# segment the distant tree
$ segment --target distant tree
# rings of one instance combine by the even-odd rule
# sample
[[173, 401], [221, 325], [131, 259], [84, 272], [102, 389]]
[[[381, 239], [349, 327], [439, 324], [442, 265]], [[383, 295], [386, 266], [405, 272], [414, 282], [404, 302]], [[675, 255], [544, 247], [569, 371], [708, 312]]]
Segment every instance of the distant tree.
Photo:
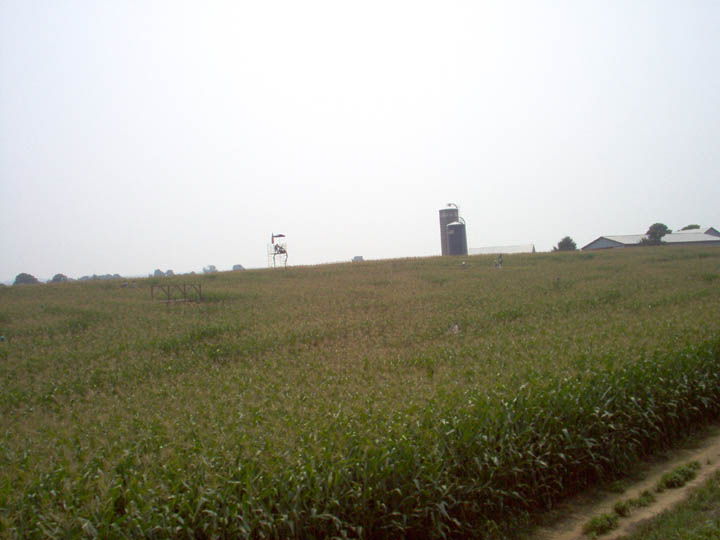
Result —
[[55, 274], [51, 280], [51, 283], [59, 283], [66, 282], [68, 281], [68, 277], [61, 273], [57, 273], [59, 274]]
[[154, 277], [164, 277], [165, 275], [163, 271], [159, 269], [156, 269], [153, 274]]
[[567, 236], [559, 241], [557, 246], [553, 248], [553, 251], [573, 251], [578, 250], [575, 241], [571, 237]]
[[641, 244], [648, 245], [658, 245], [662, 243], [662, 237], [673, 232], [665, 224], [661, 223], [655, 223], [651, 225], [646, 233], [646, 237], [641, 242]]
[[168, 269], [165, 273], [166, 276], [171, 277], [169, 276], [174, 276], [174, 273], [172, 269]]
[[208, 265], [208, 266], [203, 268], [203, 272], [207, 274], [217, 272], [215, 265]]
[[40, 282], [35, 277], [29, 274], [25, 273], [21, 273], [16, 276], [15, 280], [14, 285], [31, 284], [37, 284]]
[[700, 229], [700, 226], [697, 224], [689, 224], [691, 225], [687, 225], [681, 229], [682, 231], [689, 230]]
[[239, 271], [244, 270], [244, 267], [240, 264], [234, 264], [232, 268], [233, 271]]

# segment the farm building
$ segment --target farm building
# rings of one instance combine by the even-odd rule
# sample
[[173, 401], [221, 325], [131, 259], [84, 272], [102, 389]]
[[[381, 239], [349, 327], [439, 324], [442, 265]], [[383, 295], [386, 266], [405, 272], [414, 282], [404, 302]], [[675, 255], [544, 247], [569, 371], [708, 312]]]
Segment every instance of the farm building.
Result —
[[[662, 242], [667, 244], [680, 245], [715, 245], [720, 246], [720, 232], [713, 227], [708, 227], [704, 228], [680, 231], [662, 236]], [[624, 235], [602, 236], [591, 242], [582, 248], [582, 250], [590, 250], [616, 248], [634, 247], [639, 246], [642, 241], [647, 236], [642, 234], [636, 234], [634, 235]]]
[[704, 227], [702, 228], [696, 229], [682, 230], [672, 233], [674, 236], [682, 234], [682, 235], [691, 234], [697, 234], [699, 233], [711, 235], [716, 237], [720, 237], [720, 232], [713, 227]]
[[472, 248], [468, 250], [469, 255], [494, 254], [510, 254], [531, 253], [535, 253], [535, 246], [532, 244], [528, 244], [524, 245], [491, 246], [486, 247]]

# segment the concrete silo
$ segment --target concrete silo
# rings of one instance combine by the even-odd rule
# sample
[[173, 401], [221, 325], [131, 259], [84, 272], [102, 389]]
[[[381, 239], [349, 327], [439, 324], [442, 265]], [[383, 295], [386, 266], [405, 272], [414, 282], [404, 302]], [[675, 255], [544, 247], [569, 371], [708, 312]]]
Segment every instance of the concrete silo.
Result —
[[459, 221], [458, 221], [447, 224], [447, 229], [448, 255], [467, 255], [468, 253], [467, 245], [466, 228], [465, 224]]
[[459, 211], [457, 206], [440, 209], [439, 212], [439, 216], [441, 236], [441, 251], [443, 256], [449, 255], [448, 242], [448, 231], [447, 226], [451, 223], [458, 222], [459, 218]]

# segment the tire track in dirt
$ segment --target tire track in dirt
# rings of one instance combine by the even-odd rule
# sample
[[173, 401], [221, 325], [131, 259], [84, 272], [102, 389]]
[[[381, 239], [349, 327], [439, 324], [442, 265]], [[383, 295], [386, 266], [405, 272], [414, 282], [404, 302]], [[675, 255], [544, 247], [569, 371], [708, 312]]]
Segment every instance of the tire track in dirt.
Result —
[[[533, 540], [588, 540], [591, 536], [584, 535], [582, 529], [585, 523], [593, 517], [603, 513], [612, 514], [616, 502], [638, 497], [644, 490], [652, 491], [657, 500], [650, 506], [633, 510], [629, 516], [620, 519], [618, 528], [598, 538], [605, 540], [617, 540], [632, 533], [640, 524], [652, 519], [686, 499], [691, 491], [705, 482], [712, 474], [720, 469], [720, 426], [715, 426], [708, 437], [696, 442], [692, 448], [684, 448], [671, 451], [668, 459], [658, 464], [651, 465], [644, 469], [645, 478], [629, 487], [621, 494], [612, 493], [590, 503], [569, 501], [556, 507], [556, 512], [567, 515], [551, 525], [537, 528], [529, 538]], [[681, 488], [669, 489], [657, 494], [654, 489], [662, 475], [691, 461], [698, 461], [702, 467], [697, 471], [697, 477]]]

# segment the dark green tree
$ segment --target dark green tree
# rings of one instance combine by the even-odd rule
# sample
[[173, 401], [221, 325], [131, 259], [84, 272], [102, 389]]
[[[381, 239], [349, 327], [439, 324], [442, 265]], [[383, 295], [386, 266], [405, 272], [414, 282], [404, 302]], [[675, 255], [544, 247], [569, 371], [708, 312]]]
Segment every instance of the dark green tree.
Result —
[[658, 245], [662, 243], [662, 237], [673, 232], [665, 224], [661, 223], [655, 223], [651, 225], [646, 233], [646, 238], [643, 239], [641, 243], [645, 245]]
[[51, 281], [53, 283], [59, 283], [66, 282], [68, 281], [68, 277], [61, 273], [57, 273], [59, 274], [54, 275]]
[[571, 237], [567, 236], [559, 241], [557, 246], [553, 248], [553, 251], [573, 251], [578, 250], [575, 241]]
[[691, 225], [687, 225], [681, 229], [682, 231], [689, 230], [700, 229], [700, 226], [696, 224], [689, 224]]
[[29, 274], [25, 273], [21, 273], [16, 276], [15, 280], [14, 285], [31, 284], [36, 284], [40, 282], [33, 276]]

